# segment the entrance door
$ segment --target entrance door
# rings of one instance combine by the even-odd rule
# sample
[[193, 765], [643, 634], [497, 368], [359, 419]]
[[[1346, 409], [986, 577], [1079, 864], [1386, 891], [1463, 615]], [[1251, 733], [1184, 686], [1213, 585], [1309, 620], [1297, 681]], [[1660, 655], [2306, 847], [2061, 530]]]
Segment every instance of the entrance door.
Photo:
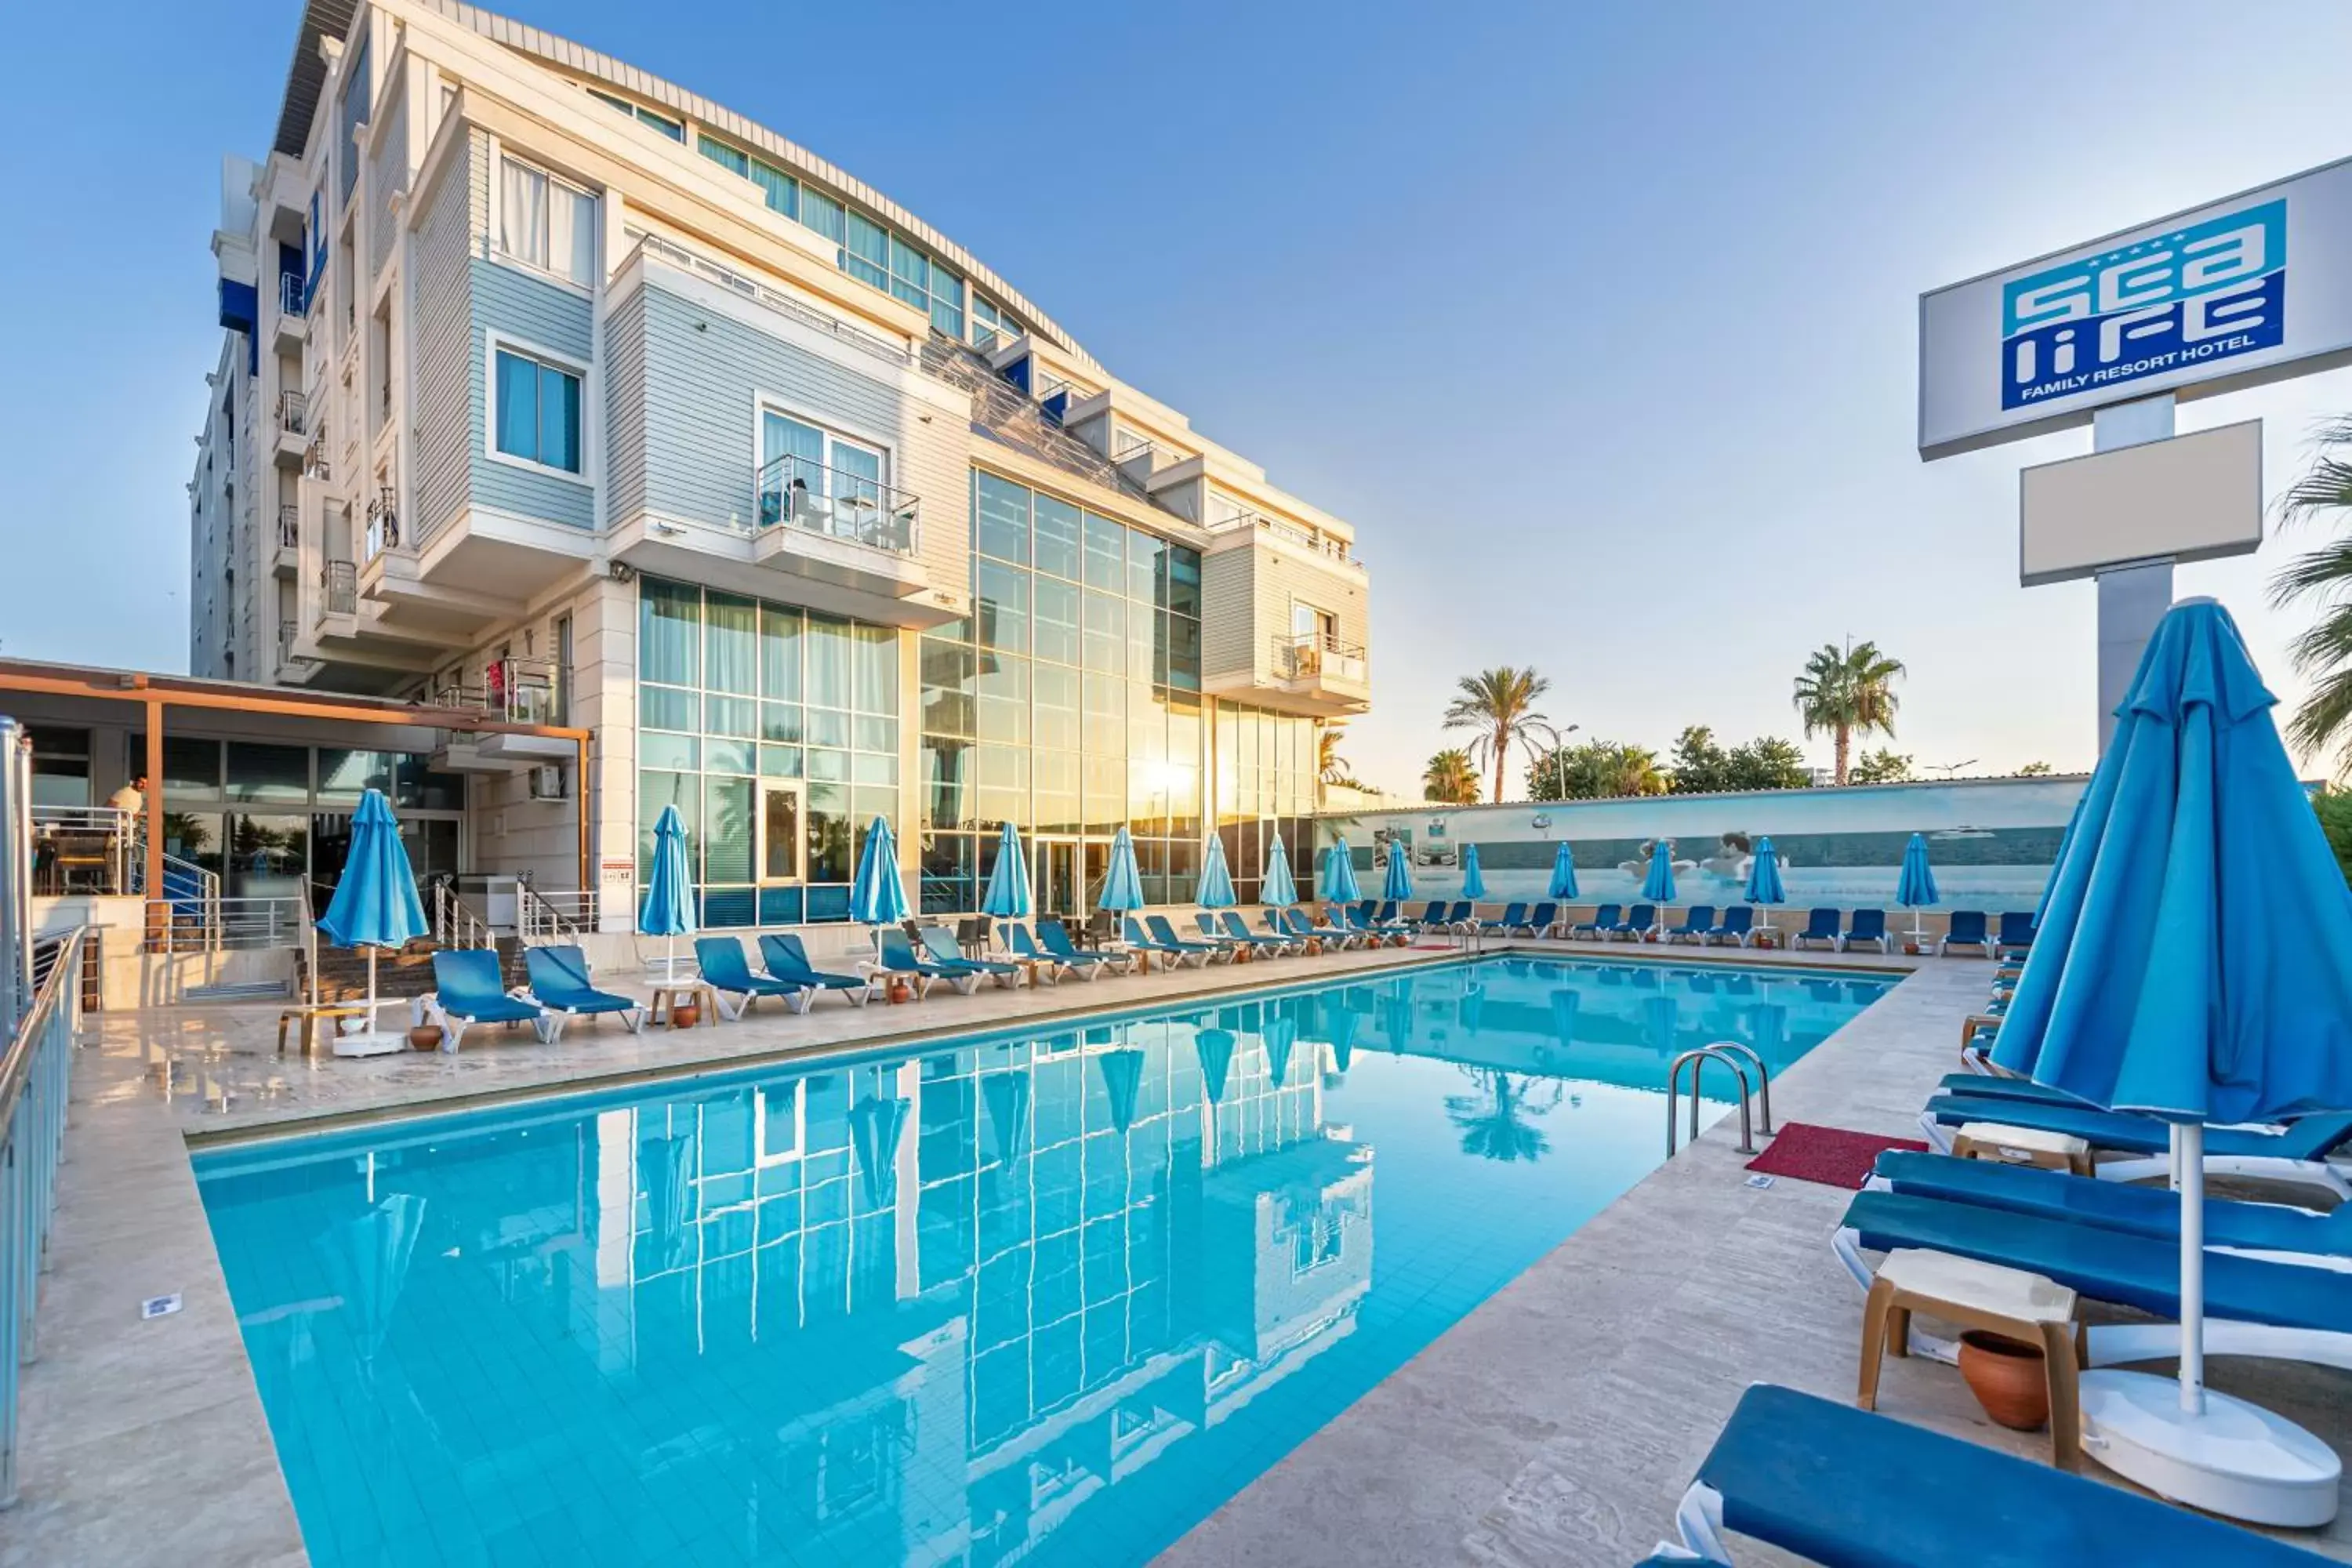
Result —
[[1084, 887], [1081, 877], [1081, 845], [1075, 839], [1047, 837], [1035, 841], [1034, 906], [1041, 917], [1051, 916], [1072, 921], [1082, 918], [1085, 911]]

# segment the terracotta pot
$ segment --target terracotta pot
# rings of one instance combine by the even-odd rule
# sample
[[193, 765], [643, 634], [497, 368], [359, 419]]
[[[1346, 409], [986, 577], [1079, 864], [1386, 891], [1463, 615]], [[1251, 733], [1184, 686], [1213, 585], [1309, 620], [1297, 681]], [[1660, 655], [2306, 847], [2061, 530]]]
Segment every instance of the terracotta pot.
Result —
[[908, 1001], [911, 995], [911, 989], [908, 982], [902, 978], [894, 978], [890, 984], [888, 991], [888, 1000], [893, 1005], [904, 1004]]
[[1958, 1367], [1989, 1417], [2000, 1425], [2021, 1431], [2035, 1430], [2046, 1424], [2050, 1413], [2042, 1351], [2040, 1347], [1983, 1331], [1969, 1331], [1961, 1335]]
[[426, 1025], [411, 1028], [407, 1033], [408, 1042], [412, 1049], [422, 1052], [436, 1051], [441, 1045], [444, 1032], [440, 1026]]
[[672, 1005], [669, 1016], [670, 1026], [676, 1028], [692, 1028], [698, 1026], [699, 1021], [699, 1003], [688, 1002]]

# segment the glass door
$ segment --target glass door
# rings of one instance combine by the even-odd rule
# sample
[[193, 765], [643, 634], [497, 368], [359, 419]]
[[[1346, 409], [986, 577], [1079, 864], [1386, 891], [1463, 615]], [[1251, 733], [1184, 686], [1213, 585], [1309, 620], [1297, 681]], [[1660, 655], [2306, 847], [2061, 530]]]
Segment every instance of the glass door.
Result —
[[761, 781], [756, 825], [759, 880], [764, 885], [799, 882], [804, 879], [803, 857], [805, 837], [803, 831], [802, 784], [796, 781]]
[[1076, 839], [1045, 837], [1035, 840], [1034, 906], [1040, 918], [1055, 917], [1070, 922], [1081, 919], [1084, 913], [1083, 887], [1080, 878], [1080, 844]]

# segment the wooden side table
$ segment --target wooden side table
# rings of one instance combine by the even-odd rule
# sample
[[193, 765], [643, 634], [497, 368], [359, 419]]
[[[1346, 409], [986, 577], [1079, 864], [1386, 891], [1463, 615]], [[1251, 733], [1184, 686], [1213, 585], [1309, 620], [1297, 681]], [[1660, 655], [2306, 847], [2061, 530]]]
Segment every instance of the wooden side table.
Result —
[[370, 1010], [364, 1003], [296, 1004], [282, 1010], [278, 1022], [277, 1052], [281, 1057], [286, 1053], [289, 1023], [299, 1023], [299, 1052], [306, 1058], [311, 1054], [316, 1037], [316, 1026], [322, 1020], [329, 1022], [331, 1028], [343, 1017], [370, 1017]]
[[699, 979], [673, 981], [656, 981], [649, 985], [648, 1023], [667, 1024], [680, 1002], [696, 1005], [706, 1026], [716, 1026], [720, 1017], [717, 994], [709, 984]]
[[2041, 1130], [1981, 1121], [1963, 1124], [1955, 1134], [1952, 1152], [1957, 1157], [1987, 1160], [2063, 1172], [2081, 1176], [2095, 1175], [2094, 1155], [2085, 1139]]
[[2081, 1440], [2075, 1291], [2040, 1275], [1927, 1249], [1904, 1248], [1890, 1253], [1879, 1267], [1864, 1307], [1857, 1402], [1861, 1409], [1874, 1410], [1884, 1355], [1908, 1355], [1910, 1318], [1914, 1310], [1965, 1328], [1983, 1330], [2040, 1347], [2043, 1354], [2053, 1467], [2069, 1472], [2079, 1469]]

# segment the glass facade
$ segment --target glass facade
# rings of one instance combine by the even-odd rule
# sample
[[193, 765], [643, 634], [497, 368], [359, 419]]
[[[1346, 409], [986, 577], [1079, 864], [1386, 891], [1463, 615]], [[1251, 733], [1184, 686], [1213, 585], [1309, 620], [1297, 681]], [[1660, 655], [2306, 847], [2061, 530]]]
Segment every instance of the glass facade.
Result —
[[[899, 811], [899, 635], [892, 628], [846, 621], [733, 594], [641, 578], [638, 705], [638, 879], [641, 889], [650, 876], [653, 826], [665, 806], [677, 805], [688, 831], [702, 925], [716, 928], [846, 920], [850, 883], [867, 825], [878, 815], [904, 832]], [[798, 844], [767, 842], [779, 826], [800, 834]]]
[[[1150, 902], [1183, 903], [1196, 886], [1206, 832], [1220, 832], [1241, 898], [1255, 900], [1266, 850], [1278, 832], [1304, 885], [1317, 757], [1315, 721], [1207, 699], [1201, 694], [1201, 559], [1198, 552], [989, 472], [973, 472], [972, 615], [919, 635], [858, 624], [688, 584], [640, 578], [638, 875], [641, 889], [650, 873], [653, 823], [674, 804], [688, 826], [703, 925], [731, 928], [846, 921], [850, 884], [867, 824], [884, 815], [920, 865], [910, 889], [921, 912], [940, 917], [976, 911], [1008, 821], [1022, 831], [1038, 911], [1077, 916], [1093, 907], [1117, 830], [1129, 828]], [[915, 660], [917, 713], [899, 713], [900, 658]], [[899, 736], [912, 720], [916, 775], [902, 794]]]

